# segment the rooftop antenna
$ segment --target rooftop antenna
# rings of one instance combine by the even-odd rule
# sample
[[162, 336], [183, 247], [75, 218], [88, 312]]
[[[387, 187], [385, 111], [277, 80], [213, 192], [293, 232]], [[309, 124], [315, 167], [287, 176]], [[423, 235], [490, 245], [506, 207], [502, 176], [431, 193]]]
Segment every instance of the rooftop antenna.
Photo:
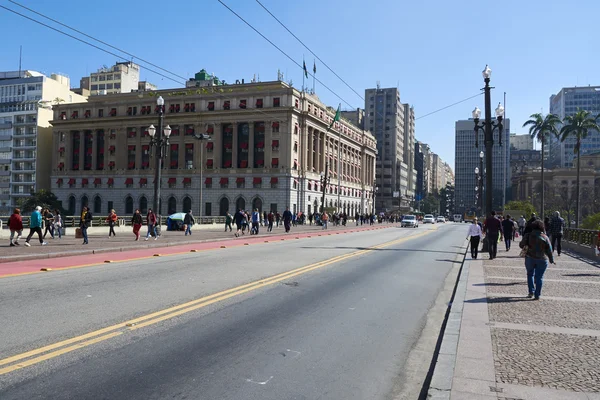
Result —
[[379, 79], [376, 83], [377, 87], [377, 90], [380, 90], [380, 83]]
[[19, 62], [19, 78], [21, 74], [22, 64], [22, 45], [20, 45]]

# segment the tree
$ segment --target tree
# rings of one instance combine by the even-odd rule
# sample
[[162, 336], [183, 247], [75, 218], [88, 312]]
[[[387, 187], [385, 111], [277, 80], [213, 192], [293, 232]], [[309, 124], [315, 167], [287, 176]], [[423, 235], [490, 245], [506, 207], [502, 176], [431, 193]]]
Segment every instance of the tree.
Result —
[[588, 216], [583, 220], [582, 224], [582, 228], [585, 229], [591, 229], [596, 230], [599, 228], [600, 224], [600, 213], [595, 213], [597, 214], [592, 214]]
[[559, 132], [556, 126], [561, 123], [560, 118], [553, 114], [549, 114], [543, 117], [541, 113], [531, 114], [530, 119], [524, 123], [523, 127], [529, 126], [529, 133], [532, 138], [541, 142], [541, 180], [542, 184], [541, 199], [541, 216], [544, 217], [545, 213], [545, 201], [544, 190], [545, 186], [544, 179], [544, 151], [545, 145], [548, 140], [550, 135], [557, 137], [559, 136]]
[[578, 110], [575, 115], [565, 117], [564, 121], [564, 125], [560, 131], [561, 141], [565, 141], [567, 138], [571, 137], [575, 138], [576, 142], [574, 148], [574, 152], [577, 156], [576, 200], [576, 212], [575, 214], [576, 228], [579, 228], [580, 216], [580, 155], [581, 140], [587, 138], [589, 131], [600, 131], [600, 128], [597, 123], [597, 119], [591, 115], [590, 111]]
[[523, 212], [526, 216], [527, 218], [531, 216], [531, 214], [535, 213], [535, 209], [532, 203], [531, 203], [527, 201], [510, 201], [504, 205], [504, 210], [508, 210], [512, 211], [517, 210]]
[[20, 206], [22, 213], [32, 212], [37, 205], [43, 208], [47, 208], [52, 210], [59, 209], [62, 215], [67, 215], [66, 211], [62, 208], [62, 204], [54, 194], [50, 191], [44, 190], [39, 191], [31, 194], [31, 196], [21, 199]]
[[430, 194], [421, 202], [421, 211], [426, 214], [431, 214], [436, 213], [438, 212], [440, 203], [438, 199], [434, 196]]

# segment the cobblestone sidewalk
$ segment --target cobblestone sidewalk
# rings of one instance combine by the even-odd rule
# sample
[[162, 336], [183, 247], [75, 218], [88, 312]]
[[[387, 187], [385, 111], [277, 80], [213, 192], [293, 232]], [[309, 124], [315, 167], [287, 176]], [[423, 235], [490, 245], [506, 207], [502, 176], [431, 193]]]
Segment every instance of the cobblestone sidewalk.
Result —
[[487, 254], [482, 254], [483, 259], [472, 260], [468, 255], [462, 270], [468, 274], [457, 343], [451, 389], [430, 398], [471, 399], [540, 400], [563, 399], [600, 399], [600, 267], [597, 263], [563, 254], [555, 259], [557, 265], [550, 265], [545, 274], [541, 299], [537, 301], [527, 298], [526, 272], [523, 259], [518, 256], [519, 250], [516, 242], [508, 253], [500, 245], [497, 259], [489, 260]]

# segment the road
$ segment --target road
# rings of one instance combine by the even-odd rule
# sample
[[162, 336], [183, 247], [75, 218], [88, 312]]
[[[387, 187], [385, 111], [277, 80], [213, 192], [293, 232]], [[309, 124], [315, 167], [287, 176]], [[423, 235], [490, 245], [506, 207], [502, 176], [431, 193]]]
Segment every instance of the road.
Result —
[[[466, 231], [466, 226], [451, 223], [410, 229], [396, 228], [257, 244], [162, 257], [0, 279], [0, 338], [0, 399], [390, 399], [414, 382], [407, 377], [407, 358], [423, 334], [428, 315], [435, 311], [441, 316], [446, 307], [433, 310], [439, 292], [454, 279]], [[428, 335], [438, 334], [439, 324]], [[420, 362], [429, 363], [431, 354]]]

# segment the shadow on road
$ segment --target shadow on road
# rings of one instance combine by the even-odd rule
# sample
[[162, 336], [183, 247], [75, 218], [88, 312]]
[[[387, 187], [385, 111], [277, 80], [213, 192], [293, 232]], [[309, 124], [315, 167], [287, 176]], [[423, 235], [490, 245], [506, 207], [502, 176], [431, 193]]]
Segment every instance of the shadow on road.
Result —
[[448, 262], [452, 263], [463, 264], [461, 263], [463, 262], [454, 260], [446, 259], [437, 259], [434, 261], [444, 262]]
[[403, 249], [383, 248], [361, 247], [344, 247], [340, 246], [328, 247], [319, 247], [308, 246], [300, 248], [304, 249], [338, 249], [361, 250], [385, 251], [400, 251], [417, 252], [438, 253], [453, 254], [457, 254], [457, 252], [422, 249]]
[[511, 282], [507, 283], [485, 283], [475, 284], [472, 286], [509, 286], [522, 285], [526, 285], [526, 282]]
[[562, 276], [571, 277], [600, 277], [600, 274], [581, 273], [577, 273], [579, 274], [562, 274]]

